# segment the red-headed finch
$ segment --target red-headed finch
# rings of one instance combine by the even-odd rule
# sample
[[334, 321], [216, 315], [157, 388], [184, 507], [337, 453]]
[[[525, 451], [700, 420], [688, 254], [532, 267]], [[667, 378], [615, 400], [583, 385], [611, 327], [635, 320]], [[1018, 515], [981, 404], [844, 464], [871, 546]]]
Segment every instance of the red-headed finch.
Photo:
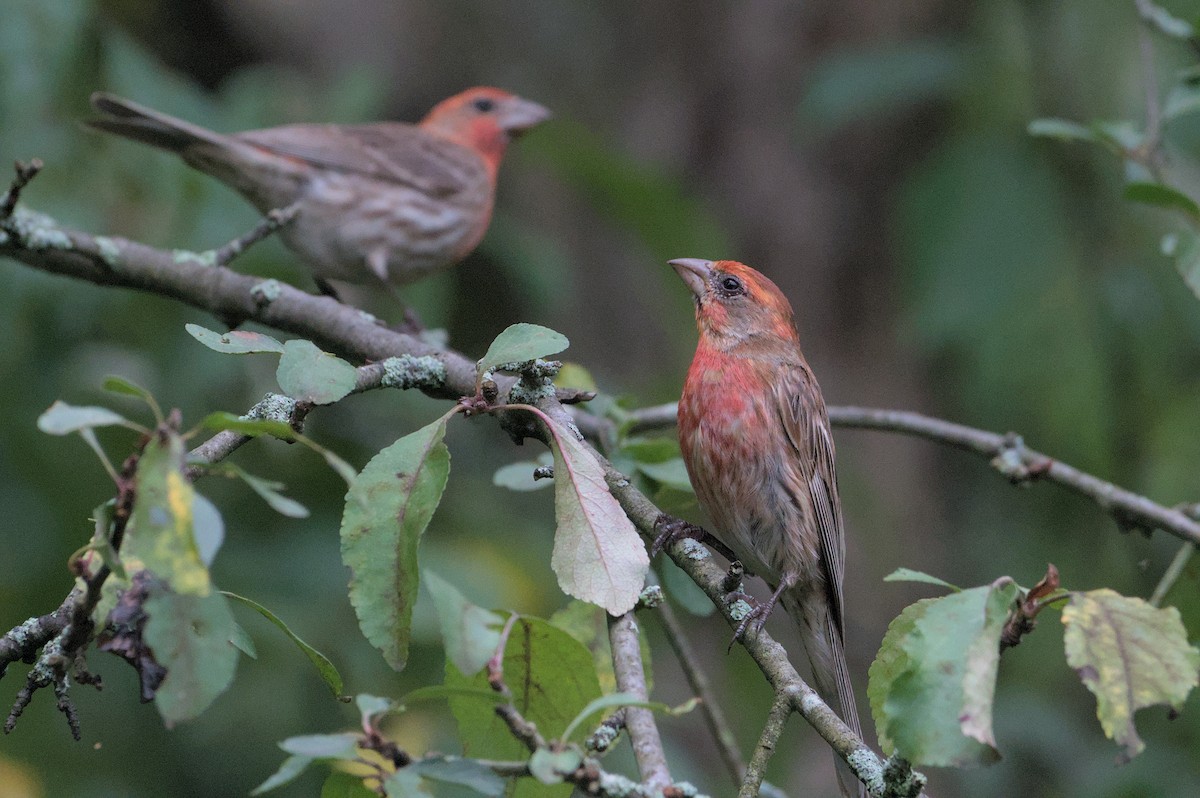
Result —
[[[756, 619], [760, 625], [778, 600], [797, 623], [811, 664], [817, 690], [848, 725], [862, 736], [844, 652], [843, 582], [845, 550], [842, 516], [836, 481], [834, 444], [821, 391], [801, 352], [791, 304], [771, 280], [739, 262], [680, 259], [669, 262], [694, 294], [699, 342], [685, 382], [678, 412], [680, 446], [698, 500], [712, 521], [714, 535], [734, 552], [746, 569], [763, 578], [775, 591]], [[838, 777], [844, 796], [864, 796], [862, 785], [839, 758]]]
[[498, 169], [510, 140], [551, 116], [542, 106], [495, 88], [477, 86], [440, 102], [417, 124], [386, 122], [361, 125], [297, 124], [230, 134], [219, 134], [106, 93], [93, 93], [91, 103], [103, 116], [86, 122], [90, 126], [177, 153], [190, 165], [241, 192], [261, 213], [298, 203], [298, 214], [279, 234], [285, 244], [305, 261], [321, 285], [327, 279], [399, 286], [460, 261], [479, 244], [491, 220]]

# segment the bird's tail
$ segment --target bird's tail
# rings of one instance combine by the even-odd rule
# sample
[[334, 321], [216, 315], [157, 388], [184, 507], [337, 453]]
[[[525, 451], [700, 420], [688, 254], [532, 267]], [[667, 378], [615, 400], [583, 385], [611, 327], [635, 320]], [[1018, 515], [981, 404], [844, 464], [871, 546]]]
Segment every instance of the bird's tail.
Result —
[[88, 126], [174, 152], [181, 153], [197, 144], [205, 144], [220, 147], [227, 146], [227, 138], [212, 131], [143, 106], [108, 93], [96, 92], [91, 95], [91, 106], [104, 116], [84, 121]]
[[[811, 664], [816, 690], [845, 723], [861, 738], [862, 734], [844, 649], [844, 643], [841, 630], [835, 622], [828, 603], [817, 599], [816, 595], [793, 589], [784, 593], [781, 598], [785, 608], [797, 624]], [[835, 755], [838, 780], [844, 798], [866, 798], [865, 788], [843, 760]]]

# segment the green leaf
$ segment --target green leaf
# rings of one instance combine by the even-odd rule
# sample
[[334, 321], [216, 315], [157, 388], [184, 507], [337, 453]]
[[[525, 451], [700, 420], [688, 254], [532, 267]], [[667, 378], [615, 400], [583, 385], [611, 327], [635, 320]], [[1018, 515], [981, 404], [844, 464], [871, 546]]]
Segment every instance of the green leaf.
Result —
[[124, 378], [116, 376], [107, 376], [101, 384], [102, 389], [111, 393], [139, 398], [153, 408], [157, 408], [157, 403], [152, 394], [146, 389]]
[[529, 763], [530, 774], [539, 781], [544, 784], [550, 785], [562, 783], [565, 775], [572, 773], [582, 764], [583, 758], [580, 751], [571, 747], [560, 751], [553, 751], [547, 748], [538, 748], [531, 757]]
[[[540, 619], [521, 617], [515, 623], [507, 642], [502, 663], [505, 681], [512, 693], [512, 701], [523, 717], [533, 722], [547, 739], [558, 739], [579, 712], [601, 693], [589, 650], [565, 632]], [[500, 759], [520, 759], [527, 755], [525, 747], [512, 736], [503, 720], [496, 716], [493, 705], [468, 697], [451, 697], [450, 705], [466, 755], [479, 758]], [[486, 671], [469, 677], [463, 675], [447, 660], [446, 667], [446, 687], [489, 689]], [[567, 796], [572, 790], [566, 785], [548, 790], [532, 782], [518, 782], [516, 794]]]
[[275, 420], [246, 418], [227, 412], [219, 411], [208, 414], [201, 423], [203, 427], [217, 431], [230, 431], [253, 437], [267, 435], [287, 441], [295, 440], [296, 434], [293, 428], [285, 422]]
[[429, 780], [466, 787], [486, 796], [501, 796], [508, 782], [479, 762], [458, 757], [430, 756], [414, 762], [404, 769]]
[[501, 365], [524, 362], [546, 357], [564, 350], [570, 345], [568, 339], [560, 333], [548, 328], [528, 323], [518, 323], [508, 327], [493, 340], [486, 353], [477, 363], [477, 374], [480, 375]]
[[1165, 254], [1174, 258], [1176, 268], [1186, 284], [1196, 297], [1200, 300], [1200, 236], [1190, 231], [1185, 231], [1165, 237], [1163, 241], [1163, 250]]
[[343, 561], [351, 570], [350, 597], [364, 634], [395, 670], [402, 670], [406, 662], [413, 608], [418, 592], [417, 550], [420, 538], [440, 501], [449, 473], [450, 455], [442, 440], [451, 411], [432, 423], [404, 437], [378, 453], [351, 482], [341, 524], [341, 548]]
[[535, 468], [552, 465], [553, 459], [551, 452], [545, 452], [535, 461], [520, 461], [500, 467], [493, 475], [493, 484], [497, 486], [520, 492], [526, 492], [538, 490], [550, 487], [554, 484], [551, 478], [534, 479], [533, 474]]
[[296, 779], [312, 762], [312, 758], [301, 756], [291, 756], [284, 761], [276, 772], [261, 784], [250, 792], [251, 796], [261, 795], [271, 790], [275, 789]]
[[676, 438], [656, 437], [658, 438], [630, 438], [621, 445], [621, 452], [639, 463], [661, 463], [681, 457], [679, 444]]
[[423, 575], [425, 585], [434, 601], [442, 633], [446, 655], [463, 675], [473, 675], [484, 667], [495, 652], [500, 642], [500, 629], [505, 619], [500, 615], [472, 604], [451, 584], [428, 570]]
[[183, 473], [184, 455], [182, 440], [173, 432], [159, 431], [147, 444], [138, 463], [135, 479], [136, 496], [122, 546], [121, 558], [129, 573], [147, 569], [164, 581], [177, 593], [204, 596], [212, 591], [209, 575], [197, 545], [193, 515], [195, 491]]
[[1195, 31], [1192, 25], [1186, 21], [1175, 16], [1157, 4], [1148, 1], [1138, 4], [1139, 13], [1144, 15], [1143, 20], [1150, 23], [1168, 36], [1186, 41], [1194, 37]]
[[868, 692], [881, 746], [885, 754], [902, 756], [917, 765], [958, 767], [990, 762], [998, 758], [990, 726], [999, 648], [1000, 634], [1019, 589], [1011, 580], [1003, 579], [991, 586], [973, 588], [938, 598], [924, 599], [909, 606], [891, 623], [870, 670]]
[[907, 568], [901, 567], [884, 577], [883, 581], [888, 582], [916, 582], [929, 584], [947, 588], [958, 593], [962, 589], [937, 577], [918, 571]]
[[1068, 142], [1074, 141], [1092, 143], [1099, 143], [1099, 138], [1095, 130], [1090, 127], [1072, 121], [1056, 118], [1042, 118], [1031, 121], [1027, 127], [1028, 134], [1032, 136], [1050, 138]]
[[107, 408], [96, 406], [75, 406], [56, 400], [37, 420], [38, 429], [45, 433], [53, 435], [65, 435], [75, 432], [96, 427], [119, 425], [137, 429], [137, 426], [119, 414]]
[[276, 375], [280, 387], [286, 395], [298, 401], [306, 401], [318, 405], [329, 404], [342, 398], [354, 390], [357, 378], [357, 372], [353, 365], [333, 355], [324, 352], [311, 342], [303, 339], [294, 339], [286, 342]]
[[346, 732], [335, 734], [319, 734], [291, 737], [280, 742], [279, 747], [287, 753], [312, 759], [324, 759], [342, 761], [354, 761], [358, 755], [357, 751], [359, 736], [355, 733]]
[[430, 794], [424, 788], [424, 784], [419, 774], [411, 772], [408, 768], [404, 768], [395, 772], [383, 781], [386, 798], [429, 798]]
[[309, 510], [298, 502], [277, 492], [285, 486], [278, 482], [261, 478], [250, 474], [232, 462], [225, 461], [215, 465], [209, 469], [209, 473], [222, 473], [229, 476], [240, 479], [257, 494], [273, 509], [286, 517], [295, 518], [305, 518], [309, 516]]
[[474, 700], [480, 700], [492, 705], [503, 702], [507, 699], [488, 687], [481, 688], [469, 687], [449, 687], [445, 685], [432, 685], [415, 689], [404, 696], [396, 703], [401, 706], [406, 706], [411, 703], [430, 700], [446, 700], [452, 698], [464, 698]]
[[205, 567], [210, 567], [225, 538], [225, 526], [219, 510], [206, 498], [193, 490], [192, 503], [192, 514], [194, 535], [198, 556]]
[[256, 332], [240, 330], [233, 330], [222, 334], [188, 322], [184, 329], [196, 339], [209, 348], [219, 352], [231, 354], [266, 353], [285, 353], [284, 345], [270, 336]]
[[235, 622], [234, 627], [234, 632], [230, 639], [231, 644], [244, 654], [253, 659], [257, 659], [257, 651], [253, 640], [242, 626]]
[[377, 717], [392, 711], [396, 707], [391, 700], [384, 697], [367, 694], [359, 694], [354, 697], [354, 702], [360, 713], [362, 724], [366, 727], [372, 725]]
[[1123, 197], [1127, 200], [1151, 205], [1163, 208], [1182, 211], [1194, 219], [1200, 220], [1200, 206], [1191, 198], [1179, 191], [1171, 187], [1160, 183], [1144, 182], [1132, 182], [1125, 186]]
[[716, 606], [706, 593], [697, 586], [693, 580], [668, 557], [660, 558], [657, 570], [668, 597], [688, 612], [699, 617], [710, 617], [716, 610]]
[[633, 609], [644, 585], [649, 566], [648, 554], [635, 528], [609, 490], [601, 466], [573, 430], [562, 427], [547, 417], [543, 416], [553, 436], [556, 532], [551, 564], [563, 591], [570, 595], [599, 605], [615, 616]]
[[607, 709], [629, 706], [643, 708], [675, 716], [690, 712], [698, 703], [695, 698], [678, 707], [672, 707], [666, 703], [643, 700], [631, 693], [618, 692], [599, 697], [588, 704], [572, 721], [564, 731], [561, 737], [562, 741], [569, 741], [575, 731], [586, 721], [593, 716]]
[[342, 771], [335, 770], [328, 775], [321, 788], [320, 798], [378, 798], [378, 793], [366, 787], [361, 776]]
[[206, 595], [183, 594], [162, 591], [146, 599], [144, 607], [147, 618], [143, 638], [153, 652], [155, 660], [166, 669], [167, 675], [155, 694], [155, 703], [167, 726], [198, 716], [230, 685], [235, 672], [239, 652], [229, 641], [234, 637], [236, 625], [223, 595], [211, 591]]
[[687, 470], [682, 458], [678, 457], [674, 459], [658, 463], [637, 463], [637, 470], [664, 486], [682, 492], [689, 492], [693, 490]]
[[328, 658], [297, 635], [280, 619], [272, 612], [253, 600], [227, 591], [222, 591], [222, 594], [243, 604], [256, 611], [283, 632], [304, 654], [312, 663], [333, 694], [336, 699], [341, 696], [343, 688], [343, 680], [336, 668]]
[[1145, 749], [1133, 723], [1137, 709], [1162, 704], [1180, 709], [1197, 682], [1200, 671], [1200, 650], [1190, 645], [1178, 611], [1173, 607], [1159, 609], [1138, 598], [1124, 597], [1108, 588], [1073, 595], [1061, 614], [1065, 628], [1064, 643], [1068, 662], [1097, 700], [1097, 714], [1106, 735], [1123, 747], [1118, 762], [1127, 762]]
[[1188, 114], [1194, 113], [1200, 109], [1200, 87], [1194, 79], [1184, 79], [1172, 87], [1167, 96], [1163, 110], [1163, 118], [1169, 121]]

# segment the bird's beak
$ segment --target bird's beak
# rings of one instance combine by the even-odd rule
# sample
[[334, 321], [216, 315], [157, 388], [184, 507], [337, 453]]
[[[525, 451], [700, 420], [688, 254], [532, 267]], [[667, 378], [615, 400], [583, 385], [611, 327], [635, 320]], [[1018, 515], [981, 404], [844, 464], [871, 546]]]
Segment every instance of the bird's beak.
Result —
[[519, 97], [515, 97], [505, 103], [501, 120], [502, 128], [510, 135], [515, 137], [529, 130], [547, 120], [552, 116], [551, 112], [543, 106], [534, 102]]
[[697, 298], [703, 296], [707, 289], [707, 285], [713, 271], [713, 263], [707, 260], [691, 258], [680, 258], [668, 262]]

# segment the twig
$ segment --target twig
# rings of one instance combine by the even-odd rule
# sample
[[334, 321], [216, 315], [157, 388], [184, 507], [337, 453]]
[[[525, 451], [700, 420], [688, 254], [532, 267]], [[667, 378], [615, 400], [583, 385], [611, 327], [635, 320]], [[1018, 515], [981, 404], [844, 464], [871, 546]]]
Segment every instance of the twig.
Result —
[[[651, 792], [665, 788], [672, 782], [661, 739], [652, 711], [646, 708], [629, 706], [625, 708], [625, 724], [639, 769], [642, 781]], [[609, 634], [614, 670], [618, 690], [632, 694], [642, 701], [648, 700], [645, 675], [642, 664], [637, 622], [634, 612], [630, 611], [619, 617], [608, 617]]]
[[22, 190], [40, 171], [44, 165], [40, 159], [34, 157], [28, 164], [20, 161], [15, 162], [14, 167], [16, 174], [9, 188], [0, 199], [0, 222], [8, 220], [12, 215]]
[[699, 708], [713, 737], [724, 764], [734, 784], [740, 783], [746, 770], [746, 763], [739, 748], [734, 734], [717, 700], [717, 696], [692, 647], [679, 620], [669, 602], [664, 601], [657, 609], [668, 642], [674, 652], [692, 692], [701, 699]]
[[765, 775], [766, 769], [792, 709], [789, 699], [785, 696], [776, 696], [744, 777], [739, 788], [738, 798], [757, 798]]
[[1148, 601], [1153, 606], [1158, 607], [1184, 570], [1189, 560], [1196, 549], [1196, 545], [1190, 542], [1186, 542], [1182, 544], [1158, 583]]
[[300, 205], [298, 201], [284, 208], [272, 210], [264, 216], [256, 226], [249, 231], [216, 250], [214, 258], [216, 264], [220, 266], [226, 266], [247, 249], [270, 235], [293, 220], [300, 210]]

